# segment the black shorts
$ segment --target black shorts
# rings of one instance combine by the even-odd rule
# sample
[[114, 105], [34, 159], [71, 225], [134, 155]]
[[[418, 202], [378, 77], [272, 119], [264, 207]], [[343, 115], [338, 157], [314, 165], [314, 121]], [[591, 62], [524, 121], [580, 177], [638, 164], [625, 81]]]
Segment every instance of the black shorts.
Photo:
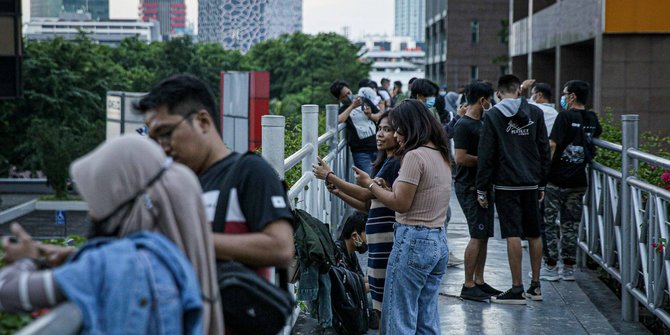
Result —
[[527, 238], [537, 238], [541, 236], [540, 226], [542, 219], [540, 214], [538, 196], [538, 190], [533, 190], [511, 191], [495, 190], [495, 203], [499, 218], [502, 238], [514, 237]]
[[482, 208], [477, 201], [477, 193], [474, 185], [468, 185], [457, 182], [454, 184], [455, 188], [455, 192], [459, 203], [466, 217], [469, 229], [470, 237], [476, 239], [486, 239], [494, 236], [494, 226], [493, 222], [494, 218], [493, 207], [493, 203], [491, 198], [489, 195], [489, 200], [490, 206], [487, 208]]

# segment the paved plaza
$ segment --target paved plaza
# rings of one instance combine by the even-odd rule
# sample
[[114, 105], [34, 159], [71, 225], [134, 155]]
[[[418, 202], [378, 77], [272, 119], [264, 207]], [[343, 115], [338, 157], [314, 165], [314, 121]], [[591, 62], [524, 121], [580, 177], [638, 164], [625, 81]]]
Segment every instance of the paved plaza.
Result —
[[[493, 304], [463, 300], [458, 297], [464, 280], [463, 265], [449, 268], [440, 289], [439, 306], [442, 334], [538, 334], [547, 335], [616, 334], [651, 334], [641, 323], [628, 323], [621, 320], [620, 300], [597, 276], [595, 271], [584, 269], [575, 272], [576, 282], [542, 282], [543, 302], [529, 301], [527, 306]], [[511, 275], [508, 265], [505, 240], [495, 237], [489, 241], [487, 265], [485, 275], [486, 281], [494, 287], [503, 291], [511, 287]], [[448, 231], [449, 248], [461, 259], [469, 238], [466, 220], [453, 194], [451, 200], [452, 216]], [[302, 314], [294, 330], [294, 334], [316, 334], [316, 322]], [[523, 268], [525, 289], [530, 283], [529, 273], [530, 267], [528, 251], [524, 248]], [[499, 227], [496, 219], [496, 236], [499, 236]], [[367, 334], [377, 334], [377, 331], [370, 330]]]

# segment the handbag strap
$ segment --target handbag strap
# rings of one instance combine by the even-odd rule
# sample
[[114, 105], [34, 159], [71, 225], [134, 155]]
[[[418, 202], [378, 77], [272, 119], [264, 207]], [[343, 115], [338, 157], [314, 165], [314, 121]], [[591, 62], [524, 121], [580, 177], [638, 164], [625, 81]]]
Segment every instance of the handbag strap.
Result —
[[256, 155], [252, 152], [247, 150], [247, 152], [239, 156], [233, 164], [228, 170], [221, 185], [214, 218], [212, 225], [212, 232], [221, 233], [225, 231], [225, 227], [226, 217], [229, 200], [230, 192], [234, 186], [233, 184], [234, 176], [238, 175], [237, 173], [240, 169], [243, 159], [251, 155]]

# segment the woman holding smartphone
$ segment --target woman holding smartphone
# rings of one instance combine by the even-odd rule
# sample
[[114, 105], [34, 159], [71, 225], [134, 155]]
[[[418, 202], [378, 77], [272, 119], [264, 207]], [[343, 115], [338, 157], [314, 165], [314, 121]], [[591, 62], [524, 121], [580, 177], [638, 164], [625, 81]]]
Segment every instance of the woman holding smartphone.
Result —
[[391, 190], [386, 189], [364, 172], [354, 167], [357, 183], [361, 186], [367, 188], [376, 199], [395, 212], [396, 221], [392, 251], [388, 262], [382, 310], [381, 334], [441, 334], [438, 310], [438, 288], [446, 271], [449, 252], [444, 224], [451, 193], [451, 175], [449, 149], [443, 128], [421, 101], [410, 99], [403, 102], [390, 111], [389, 117], [399, 146], [398, 155], [401, 159], [401, 168]]

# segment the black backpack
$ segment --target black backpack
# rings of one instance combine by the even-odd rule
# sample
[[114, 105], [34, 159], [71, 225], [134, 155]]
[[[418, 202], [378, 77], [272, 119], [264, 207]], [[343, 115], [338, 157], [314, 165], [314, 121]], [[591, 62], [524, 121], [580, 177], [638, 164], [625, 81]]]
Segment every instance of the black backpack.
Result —
[[368, 329], [368, 307], [367, 298], [364, 281], [360, 275], [341, 266], [332, 266], [329, 271], [329, 275], [331, 282], [332, 321], [332, 325], [337, 334], [342, 335], [352, 335], [365, 334]]
[[[217, 268], [220, 293], [225, 325], [242, 334], [275, 335], [284, 328], [296, 305], [295, 301], [290, 293], [269, 282], [247, 266], [235, 261], [217, 261]], [[243, 159], [255, 153], [247, 152], [239, 157], [233, 164], [222, 182], [213, 225], [213, 232], [223, 232], [230, 191], [233, 186], [233, 181]]]

